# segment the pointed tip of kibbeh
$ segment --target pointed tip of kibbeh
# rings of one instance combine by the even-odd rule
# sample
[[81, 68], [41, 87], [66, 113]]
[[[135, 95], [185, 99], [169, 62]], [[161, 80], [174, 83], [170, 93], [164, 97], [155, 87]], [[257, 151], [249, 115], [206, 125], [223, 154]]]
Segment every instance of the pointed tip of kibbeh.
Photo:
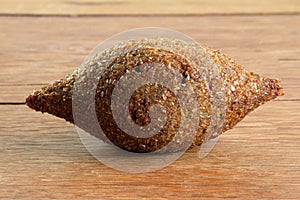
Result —
[[47, 85], [38, 90], [33, 91], [26, 99], [26, 105], [30, 108], [43, 113], [48, 113], [60, 118], [62, 118], [69, 122], [73, 123], [72, 106], [72, 90], [75, 79], [73, 75], [67, 75], [65, 79], [58, 80], [53, 83]]

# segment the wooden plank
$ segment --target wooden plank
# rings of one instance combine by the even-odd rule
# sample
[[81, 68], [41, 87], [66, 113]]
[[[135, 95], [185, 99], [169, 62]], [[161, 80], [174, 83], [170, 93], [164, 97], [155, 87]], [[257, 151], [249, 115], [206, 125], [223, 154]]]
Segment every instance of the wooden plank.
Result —
[[[40, 84], [36, 84], [32, 85], [7, 85], [1, 86], [0, 84], [0, 103], [25, 103], [25, 100], [26, 98], [32, 91], [42, 87], [44, 85]], [[12, 92], [7, 92], [10, 91]]]
[[282, 99], [300, 99], [300, 80], [299, 76], [300, 72], [300, 48], [299, 28], [300, 15], [292, 16], [226, 16], [180, 17], [105, 17], [71, 18], [57, 17], [53, 18], [13, 17], [0, 17], [0, 41], [1, 45], [0, 54], [0, 102], [23, 102], [26, 95], [36, 88], [63, 77], [77, 68], [88, 53], [100, 42], [112, 35], [128, 29], [145, 26], [156, 26], [170, 28], [185, 33], [199, 42], [222, 50], [250, 70], [267, 76], [281, 79], [286, 93]]
[[166, 0], [162, 1], [156, 0], [122, 0], [114, 0], [110, 1], [104, 0], [54, 0], [50, 1], [42, 0], [27, 0], [26, 2], [21, 0], [1, 0], [0, 13], [3, 14], [13, 14], [46, 15], [171, 15], [180, 15], [225, 14], [249, 14], [258, 13], [262, 14], [277, 13], [282, 13], [286, 14], [291, 13], [298, 13], [300, 10], [300, 4], [298, 0], [272, 0], [271, 4], [269, 0], [245, 0], [241, 1], [237, 0], [229, 0], [225, 1], [221, 0], [190, 0], [186, 1], [174, 0]]
[[300, 193], [300, 136], [299, 132], [300, 126], [300, 102], [290, 101], [282, 102], [276, 101], [262, 106], [241, 122], [238, 126], [222, 135], [215, 148], [205, 159], [199, 160], [197, 156], [198, 149], [188, 151], [177, 161], [164, 169], [154, 172], [134, 175], [118, 172], [107, 167], [96, 160], [86, 151], [72, 125], [50, 115], [37, 113], [22, 105], [0, 105], [0, 198], [8, 199], [19, 198], [32, 199], [53, 198], [64, 199], [69, 198], [76, 199], [80, 198], [107, 199], [134, 199], [138, 198], [173, 199], [225, 198], [256, 199], [300, 199]]

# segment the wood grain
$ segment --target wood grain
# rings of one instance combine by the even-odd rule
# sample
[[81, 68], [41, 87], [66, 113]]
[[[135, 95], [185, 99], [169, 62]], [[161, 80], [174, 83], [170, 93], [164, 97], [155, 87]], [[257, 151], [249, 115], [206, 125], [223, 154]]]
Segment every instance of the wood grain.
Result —
[[29, 0], [25, 1], [21, 0], [2, 0], [0, 6], [0, 14], [43, 15], [122, 15], [181, 15], [216, 14], [265, 14], [284, 13], [282, 14], [296, 13], [300, 13], [300, 4], [298, 0], [272, 0], [271, 4], [269, 0], [225, 0], [227, 1], [219, 0], [166, 0], [162, 1], [158, 0], [127, 0], [125, 1], [117, 0], [53, 0], [49, 1], [45, 0]]
[[0, 17], [0, 41], [1, 45], [0, 54], [0, 102], [24, 102], [25, 97], [34, 89], [53, 81], [62, 78], [76, 69], [95, 46], [110, 36], [117, 33], [128, 29], [146, 26], [156, 26], [174, 29], [185, 33], [199, 42], [222, 50], [250, 70], [274, 78], [278, 78], [282, 80], [286, 95], [281, 99], [300, 99], [299, 77], [300, 71], [300, 47], [299, 27], [300, 15], [291, 16], [227, 16], [173, 17], [115, 17], [101, 18], [97, 17], [81, 18], [67, 18], [57, 17], [53, 18], [17, 17]]
[[[163, 1], [153, 0], [50, 0], [1, 0], [0, 5], [0, 165], [0, 199], [214, 199], [218, 198], [253, 199], [300, 199], [300, 58], [300, 0], [185, 0], [167, 0]], [[190, 150], [170, 166], [155, 172], [134, 175], [119, 172], [109, 168], [92, 157], [82, 144], [73, 125], [53, 116], [32, 111], [23, 104], [26, 96], [33, 90], [62, 77], [76, 69], [95, 46], [113, 34], [126, 30], [147, 26], [155, 26], [169, 28], [185, 33], [200, 43], [220, 49], [251, 71], [282, 80], [285, 96], [259, 107], [235, 127], [221, 136], [215, 148], [205, 159], [199, 160], [198, 149]]]
[[203, 161], [197, 158], [197, 149], [191, 150], [187, 152], [173, 164], [159, 171], [137, 175], [127, 174], [115, 171], [98, 162], [86, 151], [72, 125], [50, 115], [37, 113], [22, 105], [0, 106], [0, 126], [1, 130], [0, 151], [0, 173], [1, 183], [0, 198], [28, 198], [32, 199], [53, 198], [85, 198], [94, 198], [98, 199], [113, 198], [129, 199], [144, 198], [164, 199], [203, 198], [218, 198], [263, 199], [267, 198], [300, 199], [300, 165], [300, 133], [300, 112], [293, 112], [300, 109], [300, 101], [273, 102], [261, 107], [252, 113], [237, 126], [220, 137], [218, 144], [210, 154]]

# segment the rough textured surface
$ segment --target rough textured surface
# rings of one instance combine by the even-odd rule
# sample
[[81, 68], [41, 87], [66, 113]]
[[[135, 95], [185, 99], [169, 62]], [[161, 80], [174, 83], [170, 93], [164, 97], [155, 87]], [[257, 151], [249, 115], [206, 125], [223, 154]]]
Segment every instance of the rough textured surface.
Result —
[[[166, 108], [167, 120], [163, 128], [154, 136], [145, 138], [136, 138], [123, 131], [116, 123], [112, 113], [111, 102], [113, 90], [116, 84], [127, 71], [134, 71], [131, 73], [138, 73], [136, 68], [146, 63], [150, 64], [158, 63], [167, 68], [169, 66], [180, 71], [184, 80], [183, 84], [190, 83], [196, 92], [200, 114], [199, 125], [197, 135], [193, 141], [191, 146], [200, 145], [210, 129], [213, 112], [212, 109], [219, 110], [225, 105], [211, 105], [216, 98], [209, 90], [216, 90], [215, 93], [225, 93], [217, 101], [227, 101], [227, 108], [225, 115], [221, 113], [216, 115], [226, 118], [222, 130], [214, 130], [216, 137], [222, 132], [232, 128], [251, 111], [270, 100], [283, 95], [282, 88], [277, 80], [262, 77], [252, 72], [248, 72], [229, 57], [216, 50], [211, 49], [179, 41], [163, 39], [153, 40], [128, 41], [114, 46], [88, 61], [71, 75], [32, 93], [26, 100], [26, 104], [37, 111], [46, 112], [62, 118], [73, 123], [72, 110], [72, 98], [80, 98], [83, 94], [83, 99], [79, 101], [78, 109], [82, 116], [75, 124], [96, 137], [103, 138], [99, 132], [98, 124], [92, 125], [89, 117], [94, 108], [89, 106], [95, 102], [95, 107], [100, 126], [108, 139], [114, 144], [125, 150], [136, 152], [149, 152], [158, 150], [170, 143], [178, 130], [181, 118], [179, 103], [172, 97], [163, 99], [162, 89], [152, 84], [149, 94], [150, 98], [147, 102], [144, 98], [135, 98], [137, 96], [141, 96], [146, 92], [145, 88], [133, 96], [137, 101], [138, 105], [130, 110], [131, 114], [138, 112], [143, 115], [130, 117], [144, 121], [151, 104], [161, 104]], [[188, 140], [190, 132], [186, 131], [175, 138], [176, 142], [168, 151], [175, 151], [180, 149]], [[214, 64], [205, 59], [205, 53], [217, 63], [217, 74], [212, 74]], [[95, 95], [89, 96], [94, 87], [89, 79], [99, 80]], [[160, 79], [169, 79], [170, 74], [160, 74]], [[79, 86], [75, 94], [74, 81], [84, 87]], [[193, 126], [191, 124], [183, 124], [187, 127]], [[156, 95], [157, 101], [151, 101]], [[219, 83], [211, 81], [219, 79]], [[221, 88], [215, 88], [218, 83]], [[196, 112], [190, 109], [189, 113]], [[110, 59], [115, 59], [111, 63]]]

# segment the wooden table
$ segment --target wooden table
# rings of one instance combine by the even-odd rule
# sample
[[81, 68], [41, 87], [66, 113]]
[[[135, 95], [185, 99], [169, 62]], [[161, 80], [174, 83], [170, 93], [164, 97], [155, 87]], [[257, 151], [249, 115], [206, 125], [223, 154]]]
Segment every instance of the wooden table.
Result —
[[[42, 199], [47, 198], [70, 199], [153, 199], [196, 199], [219, 198], [263, 199], [300, 199], [300, 37], [300, 0], [243, 0], [235, 0], [223, 1], [219, 0], [159, 1], [144, 1], [132, 0], [124, 1], [66, 0], [43, 1], [1, 0], [0, 5], [0, 148], [0, 199]], [[253, 112], [234, 128], [221, 136], [215, 148], [206, 158], [201, 160], [197, 158], [197, 150], [188, 151], [174, 163], [159, 171], [141, 174], [128, 174], [116, 171], [100, 163], [87, 152], [72, 125], [50, 115], [37, 113], [24, 106], [24, 99], [31, 91], [62, 77], [76, 69], [88, 53], [100, 42], [112, 35], [125, 30], [144, 26], [156, 26], [174, 29], [190, 36], [200, 43], [221, 49], [250, 70], [267, 76], [281, 79], [285, 90], [285, 96], [262, 106]]]

